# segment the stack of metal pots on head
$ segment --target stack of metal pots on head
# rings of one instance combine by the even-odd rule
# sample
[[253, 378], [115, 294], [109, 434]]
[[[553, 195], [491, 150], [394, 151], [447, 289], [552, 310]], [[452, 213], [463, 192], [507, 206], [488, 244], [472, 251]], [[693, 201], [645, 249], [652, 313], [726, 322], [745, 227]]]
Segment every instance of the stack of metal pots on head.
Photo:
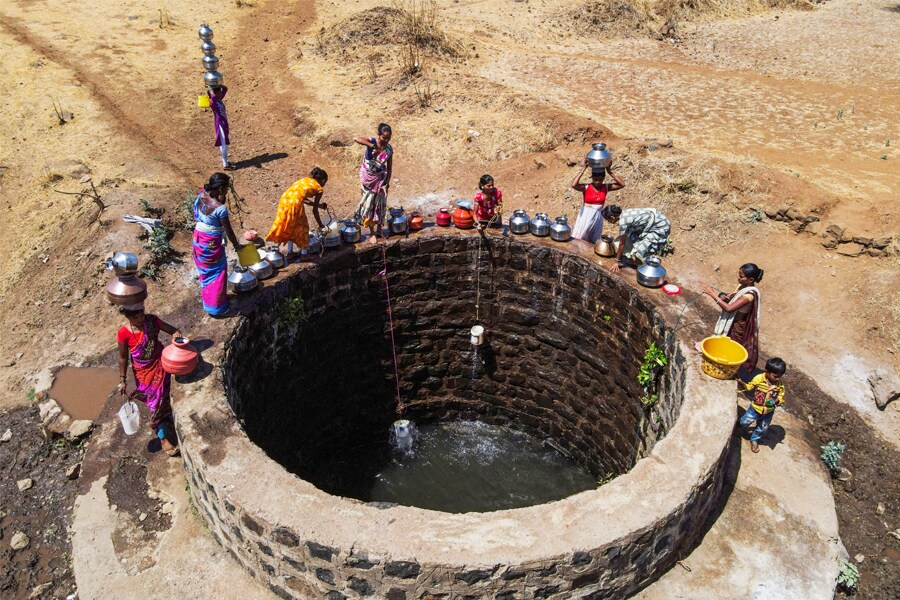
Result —
[[200, 48], [204, 55], [202, 61], [205, 71], [203, 78], [204, 85], [208, 87], [217, 87], [223, 85], [223, 76], [218, 72], [219, 60], [215, 55], [216, 46], [212, 41], [213, 35], [213, 31], [208, 25], [203, 23], [198, 30], [198, 34], [202, 42]]
[[106, 286], [107, 298], [111, 304], [122, 306], [133, 305], [144, 301], [147, 296], [147, 285], [137, 277], [138, 265], [137, 255], [130, 253], [116, 252], [112, 258], [107, 260], [106, 269], [115, 271], [115, 276]]

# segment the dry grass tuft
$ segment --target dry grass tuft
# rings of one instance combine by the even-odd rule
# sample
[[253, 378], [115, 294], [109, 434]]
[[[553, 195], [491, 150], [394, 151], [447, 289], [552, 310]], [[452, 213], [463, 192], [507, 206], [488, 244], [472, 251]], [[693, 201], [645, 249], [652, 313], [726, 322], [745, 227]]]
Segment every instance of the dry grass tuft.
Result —
[[562, 26], [570, 28], [581, 35], [587, 35], [656, 36], [673, 31], [677, 23], [713, 20], [722, 18], [747, 16], [766, 12], [773, 9], [813, 9], [814, 0], [592, 0], [575, 8], [567, 9], [554, 20]]

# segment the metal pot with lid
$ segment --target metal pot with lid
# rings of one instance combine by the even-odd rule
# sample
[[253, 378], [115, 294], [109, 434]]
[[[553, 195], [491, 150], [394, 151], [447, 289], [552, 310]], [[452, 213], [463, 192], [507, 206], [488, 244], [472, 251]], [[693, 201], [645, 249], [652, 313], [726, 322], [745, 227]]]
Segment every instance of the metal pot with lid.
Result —
[[638, 283], [646, 287], [661, 287], [665, 281], [666, 271], [661, 265], [661, 259], [657, 256], [652, 256], [647, 258], [646, 262], [637, 268], [637, 279]]
[[550, 234], [551, 221], [546, 213], [539, 212], [530, 222], [529, 227], [531, 233], [536, 236], [540, 237], [544, 237]]
[[356, 219], [346, 219], [340, 229], [341, 240], [346, 243], [356, 243], [360, 241], [361, 237], [360, 230], [355, 220]]
[[285, 256], [280, 251], [277, 245], [270, 245], [265, 250], [262, 256], [262, 260], [266, 261], [275, 268], [281, 268], [285, 266], [287, 262]]
[[338, 221], [334, 221], [328, 224], [328, 232], [324, 235], [323, 244], [325, 248], [332, 248], [339, 247], [341, 243], [340, 223]]
[[255, 289], [258, 285], [258, 279], [254, 273], [247, 268], [242, 267], [236, 261], [233, 265], [233, 271], [229, 276], [227, 280], [228, 289], [234, 293], [243, 293]]
[[521, 209], [515, 209], [509, 220], [509, 228], [511, 233], [518, 234], [525, 234], [529, 232], [530, 219], [528, 216], [526, 211]]
[[107, 270], [114, 270], [117, 276], [125, 275], [136, 274], [138, 269], [138, 259], [136, 255], [132, 253], [122, 252], [116, 252], [111, 259], [107, 259], [106, 264]]
[[322, 243], [319, 235], [312, 232], [310, 232], [309, 237], [309, 245], [307, 251], [309, 253], [317, 253], [321, 251], [322, 247]]
[[550, 236], [554, 241], [563, 242], [569, 241], [572, 236], [572, 228], [568, 225], [567, 216], [563, 215], [556, 218], [555, 222], [550, 227]]
[[588, 163], [593, 171], [603, 171], [612, 163], [612, 155], [606, 148], [606, 143], [592, 143], [592, 149], [586, 156]]

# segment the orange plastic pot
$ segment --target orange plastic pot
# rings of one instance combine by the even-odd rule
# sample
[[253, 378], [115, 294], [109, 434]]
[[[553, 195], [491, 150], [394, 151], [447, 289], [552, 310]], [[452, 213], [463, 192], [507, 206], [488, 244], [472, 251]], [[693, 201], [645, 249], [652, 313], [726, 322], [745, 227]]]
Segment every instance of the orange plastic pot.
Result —
[[172, 344], [164, 348], [162, 354], [161, 358], [163, 369], [168, 373], [175, 375], [186, 375], [191, 373], [195, 370], [198, 363], [199, 357], [198, 353], [194, 347], [190, 345], [190, 339], [181, 337], [174, 339]]
[[455, 226], [460, 229], [471, 229], [474, 225], [474, 220], [473, 211], [459, 206], [453, 213], [452, 218]]
[[419, 212], [412, 212], [410, 216], [409, 225], [410, 230], [415, 231], [422, 230], [424, 227], [424, 219]]

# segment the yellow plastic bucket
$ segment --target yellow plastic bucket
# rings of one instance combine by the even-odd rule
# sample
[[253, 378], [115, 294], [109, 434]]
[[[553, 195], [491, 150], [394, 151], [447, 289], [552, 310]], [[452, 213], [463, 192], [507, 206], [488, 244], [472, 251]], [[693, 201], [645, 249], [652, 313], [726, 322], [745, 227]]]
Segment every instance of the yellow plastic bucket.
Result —
[[703, 357], [701, 368], [704, 372], [712, 377], [725, 380], [734, 378], [743, 363], [747, 362], [748, 352], [742, 345], [725, 336], [713, 336], [704, 339], [701, 343], [701, 350]]
[[261, 261], [261, 258], [255, 246], [251, 243], [243, 246], [237, 253], [239, 262], [242, 267], [248, 267]]
[[198, 108], [210, 108], [210, 99], [208, 95], [198, 95]]

